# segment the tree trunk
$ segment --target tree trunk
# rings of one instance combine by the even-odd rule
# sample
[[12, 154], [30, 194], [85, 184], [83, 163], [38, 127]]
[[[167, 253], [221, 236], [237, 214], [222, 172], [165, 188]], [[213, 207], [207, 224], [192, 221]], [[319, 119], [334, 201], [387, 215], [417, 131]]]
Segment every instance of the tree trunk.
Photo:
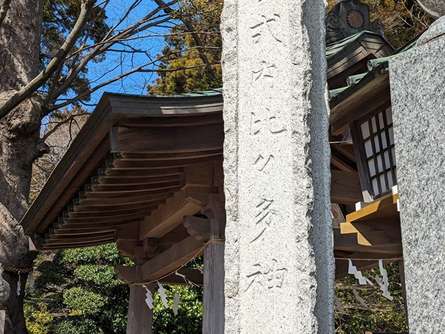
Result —
[[[40, 143], [39, 134], [42, 111], [41, 105], [36, 97], [24, 102], [0, 121], [0, 260], [5, 270], [3, 276], [9, 283], [11, 287], [10, 297], [6, 304], [6, 320], [5, 333], [27, 333], [23, 313], [23, 294], [27, 275], [22, 273], [32, 267], [32, 257], [29, 252], [28, 240], [19, 224], [20, 219], [26, 211], [30, 185], [33, 161], [42, 153], [43, 147]], [[39, 52], [42, 12], [42, 0], [16, 0], [11, 2], [10, 8], [0, 30], [0, 104], [16, 91], [25, 85], [36, 75], [39, 69]], [[21, 275], [21, 293], [17, 296], [19, 277]]]

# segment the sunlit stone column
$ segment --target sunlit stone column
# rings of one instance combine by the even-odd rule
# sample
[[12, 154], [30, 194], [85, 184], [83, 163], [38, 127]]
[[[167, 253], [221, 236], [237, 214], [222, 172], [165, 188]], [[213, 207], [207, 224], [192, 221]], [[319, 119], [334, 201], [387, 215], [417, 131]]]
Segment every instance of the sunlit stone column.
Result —
[[223, 69], [224, 81], [225, 160], [224, 165], [227, 220], [225, 254], [225, 333], [278, 333], [283, 334], [332, 333], [334, 269], [329, 189], [330, 175], [329, 166], [330, 154], [328, 140], [328, 112], [326, 100], [326, 73], [324, 21], [325, 5], [322, 0], [225, 0], [222, 29], [224, 41]]
[[443, 17], [436, 25], [421, 38], [419, 45], [408, 51], [398, 55], [396, 59], [390, 62], [390, 78], [395, 137], [398, 186], [400, 197], [400, 211], [404, 261], [407, 305], [410, 333], [445, 333], [445, 327], [445, 163], [445, 60], [443, 51], [445, 47], [445, 36], [437, 33], [441, 25], [444, 32], [445, 20]]

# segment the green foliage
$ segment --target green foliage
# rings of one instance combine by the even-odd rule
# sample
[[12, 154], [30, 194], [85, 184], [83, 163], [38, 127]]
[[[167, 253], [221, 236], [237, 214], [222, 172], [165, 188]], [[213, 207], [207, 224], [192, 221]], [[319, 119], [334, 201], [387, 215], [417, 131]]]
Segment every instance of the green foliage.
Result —
[[82, 280], [89, 283], [106, 288], [111, 288], [122, 284], [116, 277], [114, 270], [111, 266], [100, 266], [89, 264], [87, 265], [81, 265], [77, 267], [74, 271], [74, 275], [77, 279]]
[[[186, 288], [177, 286], [175, 287], [166, 287], [169, 304], [169, 308], [165, 308], [160, 301], [159, 295], [155, 294], [154, 315], [154, 329], [156, 334], [200, 334], [202, 330], [202, 292], [201, 288]], [[177, 292], [180, 296], [181, 302], [179, 306], [178, 314], [176, 317], [172, 310], [174, 296]]]
[[[115, 264], [129, 263], [128, 261], [120, 257], [114, 243], [91, 248], [66, 250], [55, 254], [44, 253], [39, 256], [36, 265], [34, 289], [30, 289], [27, 295], [27, 317], [30, 327], [34, 326], [37, 321], [36, 313], [43, 309], [53, 317], [52, 321], [45, 323], [47, 333], [125, 333], [128, 298], [128, 286], [117, 279], [114, 269]], [[30, 334], [40, 334], [37, 331]]]
[[63, 261], [72, 264], [88, 264], [92, 262], [99, 264], [106, 264], [115, 265], [121, 263], [122, 259], [119, 255], [115, 246], [116, 245], [109, 244], [85, 249], [68, 249], [63, 252]]
[[[200, 44], [199, 46], [196, 40], [183, 23], [171, 29], [170, 33], [165, 39], [167, 44], [158, 57], [161, 63], [159, 67], [158, 78], [155, 84], [148, 89], [151, 94], [168, 95], [220, 87], [222, 86], [221, 59], [221, 48], [222, 42], [219, 30], [221, 12], [223, 4], [222, 0], [209, 1], [205, 0], [187, 0], [182, 2], [177, 15], [186, 19], [192, 25]], [[208, 61], [211, 68], [210, 72], [203, 59], [202, 52]]]
[[86, 319], [81, 320], [64, 320], [59, 323], [55, 328], [55, 334], [100, 334], [104, 333], [92, 320]]
[[[117, 278], [113, 267], [118, 264], [130, 264], [129, 260], [121, 257], [113, 243], [101, 246], [83, 249], [69, 249], [55, 254], [47, 253], [42, 253], [36, 261], [36, 268], [33, 274], [34, 283], [27, 293], [26, 308], [27, 323], [30, 334], [44, 334], [48, 333], [63, 334], [89, 334], [112, 333], [121, 334], [125, 333], [129, 291], [128, 286]], [[170, 305], [167, 309], [162, 305], [159, 296], [155, 293], [154, 316], [154, 328], [156, 334], [201, 334], [202, 305], [202, 292], [200, 288], [178, 287], [166, 287]], [[175, 293], [180, 293], [181, 301], [178, 316], [174, 315], [172, 309], [173, 298]], [[198, 259], [189, 265], [194, 267], [202, 266], [202, 260]]]
[[[390, 301], [384, 298], [376, 283], [373, 287], [367, 286], [360, 286], [355, 279], [350, 275], [336, 282], [336, 333], [340, 334], [363, 333], [367, 331], [375, 332], [404, 333], [408, 331], [404, 306], [404, 299], [402, 293], [398, 262], [387, 266], [391, 294], [394, 300]], [[364, 272], [365, 276], [376, 282], [372, 278], [379, 275], [378, 269], [374, 269], [368, 272]]]
[[106, 297], [91, 291], [86, 291], [79, 287], [74, 287], [64, 291], [63, 296], [63, 301], [66, 306], [71, 310], [71, 315], [93, 315], [101, 311], [102, 307], [106, 304], [107, 300]]
[[39, 304], [34, 308], [30, 307], [29, 305], [25, 305], [25, 315], [27, 319], [27, 328], [30, 334], [44, 334], [48, 333], [47, 329], [51, 324], [54, 319], [54, 316], [48, 312], [46, 304]]

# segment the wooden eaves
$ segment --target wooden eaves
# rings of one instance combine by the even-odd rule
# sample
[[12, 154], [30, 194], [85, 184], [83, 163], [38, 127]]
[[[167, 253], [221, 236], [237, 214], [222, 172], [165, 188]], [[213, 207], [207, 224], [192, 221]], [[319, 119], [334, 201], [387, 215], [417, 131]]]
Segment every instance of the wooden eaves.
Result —
[[347, 88], [341, 93], [332, 99], [330, 103], [331, 109], [330, 121], [331, 127], [331, 133], [334, 135], [341, 135], [350, 124], [368, 114], [372, 113], [377, 110], [383, 110], [390, 106], [390, 89], [388, 69], [384, 66], [379, 66], [368, 73], [356, 84]]
[[177, 193], [185, 186], [187, 172], [193, 178], [206, 176], [205, 171], [199, 176], [190, 166], [210, 165], [216, 161], [221, 161], [223, 137], [222, 126], [222, 95], [191, 97], [145, 97], [111, 94], [105, 94], [81, 131], [22, 220], [23, 227], [40, 249], [52, 249], [89, 246], [118, 240], [117, 233], [125, 226], [141, 222], [170, 197]]
[[[202, 184], [192, 185], [185, 177], [198, 178], [212, 171], [202, 171], [213, 163], [222, 164], [223, 127], [222, 116], [222, 95], [190, 97], [144, 97], [124, 95], [106, 94], [79, 134], [22, 220], [25, 232], [32, 237], [38, 248], [53, 249], [90, 246], [118, 240], [117, 233], [128, 233], [130, 224], [144, 222], [140, 237], [157, 238], [177, 228], [177, 219], [169, 216], [161, 227], [157, 223], [168, 210], [176, 210], [178, 217], [199, 211], [199, 201], [204, 206]], [[352, 172], [333, 171], [333, 184], [332, 193], [333, 201], [341, 203], [354, 203], [360, 195], [357, 176]]]

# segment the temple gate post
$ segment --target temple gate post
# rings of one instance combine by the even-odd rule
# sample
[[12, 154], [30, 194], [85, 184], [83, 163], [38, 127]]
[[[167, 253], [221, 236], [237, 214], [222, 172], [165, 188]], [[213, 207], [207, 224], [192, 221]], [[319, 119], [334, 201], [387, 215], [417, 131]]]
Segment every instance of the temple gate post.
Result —
[[149, 309], [145, 301], [146, 290], [143, 286], [137, 285], [130, 285], [130, 292], [128, 314], [128, 318], [127, 329], [126, 334], [152, 334], [153, 311]]
[[[396, 152], [398, 188], [400, 196], [400, 211], [408, 316], [410, 333], [445, 333], [445, 319], [444, 315], [445, 303], [445, 249], [444, 245], [445, 233], [445, 119], [445, 59], [442, 54], [445, 47], [445, 17], [441, 17], [418, 41], [417, 45], [410, 50], [402, 53], [390, 62], [390, 79], [394, 124], [394, 132]], [[431, 6], [431, 12], [445, 14], [445, 3], [441, 1], [422, 1], [424, 6]]]
[[204, 308], [203, 317], [203, 334], [224, 334], [224, 234], [225, 220], [224, 197], [221, 192], [220, 194], [211, 194], [209, 197], [209, 207], [204, 211], [210, 222], [210, 237], [207, 245], [204, 251], [204, 279], [203, 304]]
[[224, 162], [226, 206], [225, 281], [225, 333], [235, 334], [266, 333], [333, 334], [334, 263], [330, 211], [330, 150], [328, 140], [328, 112], [326, 94], [325, 26], [325, 3], [321, 0], [225, 0], [222, 29], [223, 36], [224, 114], [225, 129]]

